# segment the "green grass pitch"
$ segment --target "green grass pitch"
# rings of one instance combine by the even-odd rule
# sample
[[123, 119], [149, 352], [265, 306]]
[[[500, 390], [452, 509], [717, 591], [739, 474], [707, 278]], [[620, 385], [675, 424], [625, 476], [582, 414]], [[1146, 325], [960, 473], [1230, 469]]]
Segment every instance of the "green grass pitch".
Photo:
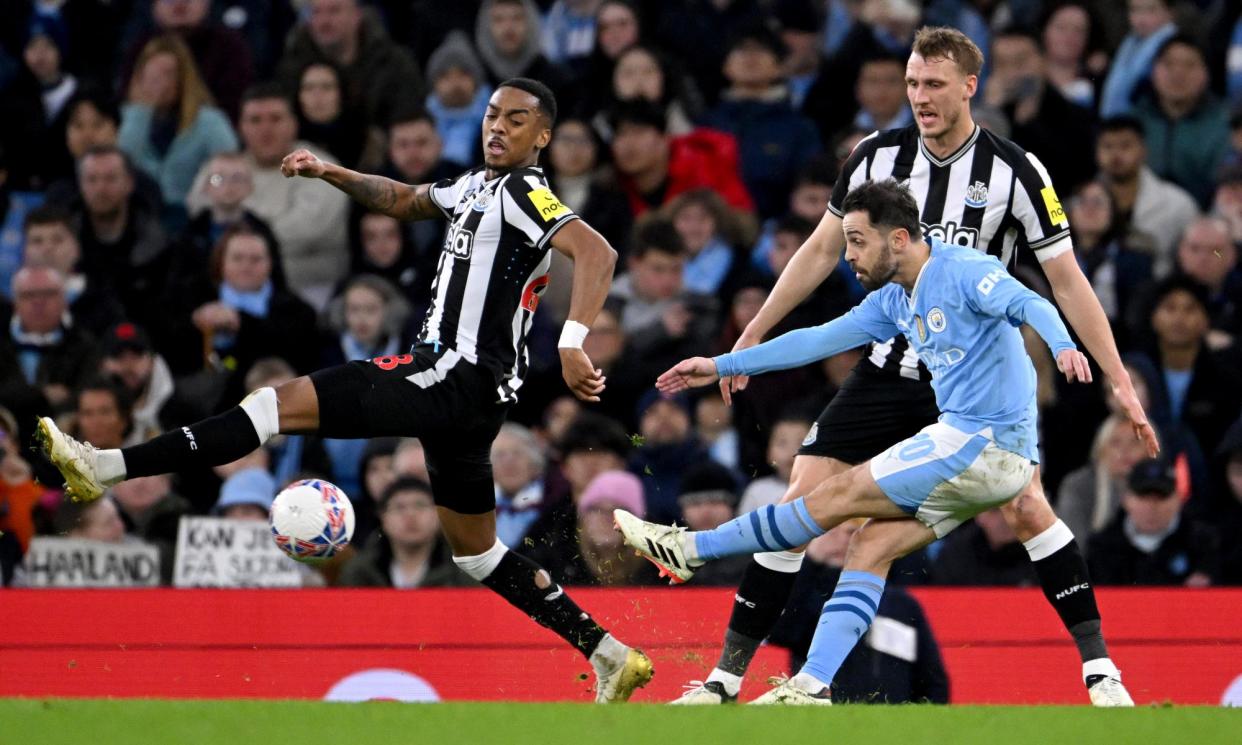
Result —
[[1107, 712], [1084, 707], [1001, 707], [841, 706], [828, 709], [755, 708], [739, 706], [688, 709], [648, 705], [602, 707], [583, 704], [442, 704], [420, 705], [389, 703], [341, 704], [291, 701], [9, 700], [0, 700], [0, 745], [153, 745], [323, 743], [338, 745], [466, 745], [472, 743], [529, 743], [580, 745], [671, 743], [678, 745], [745, 743], [756, 745], [846, 743], [853, 745], [983, 744], [987, 745], [1101, 743], [1106, 745], [1191, 743], [1206, 745], [1242, 743], [1242, 711], [1202, 707], [1151, 707]]

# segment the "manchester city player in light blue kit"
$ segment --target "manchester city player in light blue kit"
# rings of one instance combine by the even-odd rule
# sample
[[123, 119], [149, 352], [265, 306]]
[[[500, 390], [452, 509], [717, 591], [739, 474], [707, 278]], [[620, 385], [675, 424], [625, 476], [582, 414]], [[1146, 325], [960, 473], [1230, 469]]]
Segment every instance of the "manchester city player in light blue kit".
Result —
[[1028, 324], [1046, 341], [1068, 381], [1091, 381], [1087, 358], [1076, 349], [1054, 306], [1010, 277], [998, 260], [979, 251], [921, 239], [918, 206], [907, 189], [891, 180], [861, 184], [843, 203], [846, 258], [870, 294], [848, 314], [821, 326], [797, 330], [755, 347], [713, 358], [685, 359], [658, 379], [657, 386], [667, 393], [708, 385], [722, 376], [748, 375], [800, 366], [867, 343], [904, 334], [931, 373], [940, 420], [870, 460], [828, 480], [796, 501], [764, 507], [710, 530], [697, 532], [647, 523], [620, 509], [614, 517], [626, 540], [676, 582], [685, 582], [704, 562], [734, 555], [797, 548], [851, 517], [872, 518], [851, 540], [844, 569], [832, 598], [826, 603], [805, 665], [799, 673], [753, 702], [771, 704], [830, 704], [829, 685], [845, 657], [873, 621], [891, 562], [947, 534], [970, 517], [1015, 498], [1029, 483], [1038, 461], [1036, 375], [1017, 326]]

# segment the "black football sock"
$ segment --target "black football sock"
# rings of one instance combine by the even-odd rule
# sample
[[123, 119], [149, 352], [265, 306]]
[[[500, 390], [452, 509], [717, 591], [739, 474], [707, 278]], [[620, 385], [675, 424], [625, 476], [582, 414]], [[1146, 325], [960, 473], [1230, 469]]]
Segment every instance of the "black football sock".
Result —
[[781, 572], [764, 567], [752, 558], [746, 569], [737, 591], [720, 659], [716, 667], [731, 674], [740, 676], [744, 675], [759, 646], [775, 626], [787, 603], [797, 576], [797, 572]]
[[1085, 560], [1075, 539], [1070, 541], [1048, 556], [1033, 562], [1043, 592], [1074, 639], [1083, 662], [1108, 657], [1108, 651], [1101, 632], [1101, 619]]
[[249, 415], [238, 405], [223, 413], [180, 429], [167, 432], [141, 444], [122, 449], [127, 479], [226, 464], [237, 460], [258, 448], [261, 444], [255, 427]]
[[481, 581], [485, 585], [540, 624], [556, 633], [589, 658], [607, 632], [586, 613], [552, 580], [547, 572], [530, 560], [509, 550], [504, 555], [493, 571]]

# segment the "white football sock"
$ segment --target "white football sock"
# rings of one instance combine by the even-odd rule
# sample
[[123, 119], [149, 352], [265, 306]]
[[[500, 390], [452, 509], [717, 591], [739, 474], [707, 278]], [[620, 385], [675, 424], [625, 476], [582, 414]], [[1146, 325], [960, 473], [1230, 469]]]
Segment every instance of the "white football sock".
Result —
[[618, 641], [610, 634], [606, 634], [591, 654], [589, 660], [593, 668], [598, 672], [610, 672], [625, 662], [629, 647]]
[[122, 452], [118, 449], [102, 449], [96, 451], [96, 476], [103, 485], [110, 486], [125, 479], [127, 472]]
[[812, 694], [817, 694], [826, 688], [830, 687], [828, 683], [822, 681], [808, 673], [800, 672], [790, 679], [790, 684], [799, 689]]
[[1084, 682], [1090, 675], [1103, 675], [1116, 678], [1120, 681], [1121, 673], [1110, 658], [1105, 657], [1087, 661], [1083, 663], [1083, 674]]
[[720, 669], [721, 668], [714, 668], [707, 678], [707, 682], [716, 681], [721, 683], [727, 693], [731, 696], [737, 696], [739, 692], [743, 680], [742, 676], [736, 675]]

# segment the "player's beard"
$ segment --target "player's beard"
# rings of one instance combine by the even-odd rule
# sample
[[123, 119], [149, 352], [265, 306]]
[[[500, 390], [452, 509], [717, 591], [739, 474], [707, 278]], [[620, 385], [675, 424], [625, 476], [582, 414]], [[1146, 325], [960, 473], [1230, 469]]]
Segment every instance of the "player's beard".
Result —
[[897, 272], [897, 268], [890, 245], [886, 240], [884, 248], [873, 267], [863, 272], [858, 272], [860, 284], [868, 291], [873, 291], [882, 287], [890, 282]]

